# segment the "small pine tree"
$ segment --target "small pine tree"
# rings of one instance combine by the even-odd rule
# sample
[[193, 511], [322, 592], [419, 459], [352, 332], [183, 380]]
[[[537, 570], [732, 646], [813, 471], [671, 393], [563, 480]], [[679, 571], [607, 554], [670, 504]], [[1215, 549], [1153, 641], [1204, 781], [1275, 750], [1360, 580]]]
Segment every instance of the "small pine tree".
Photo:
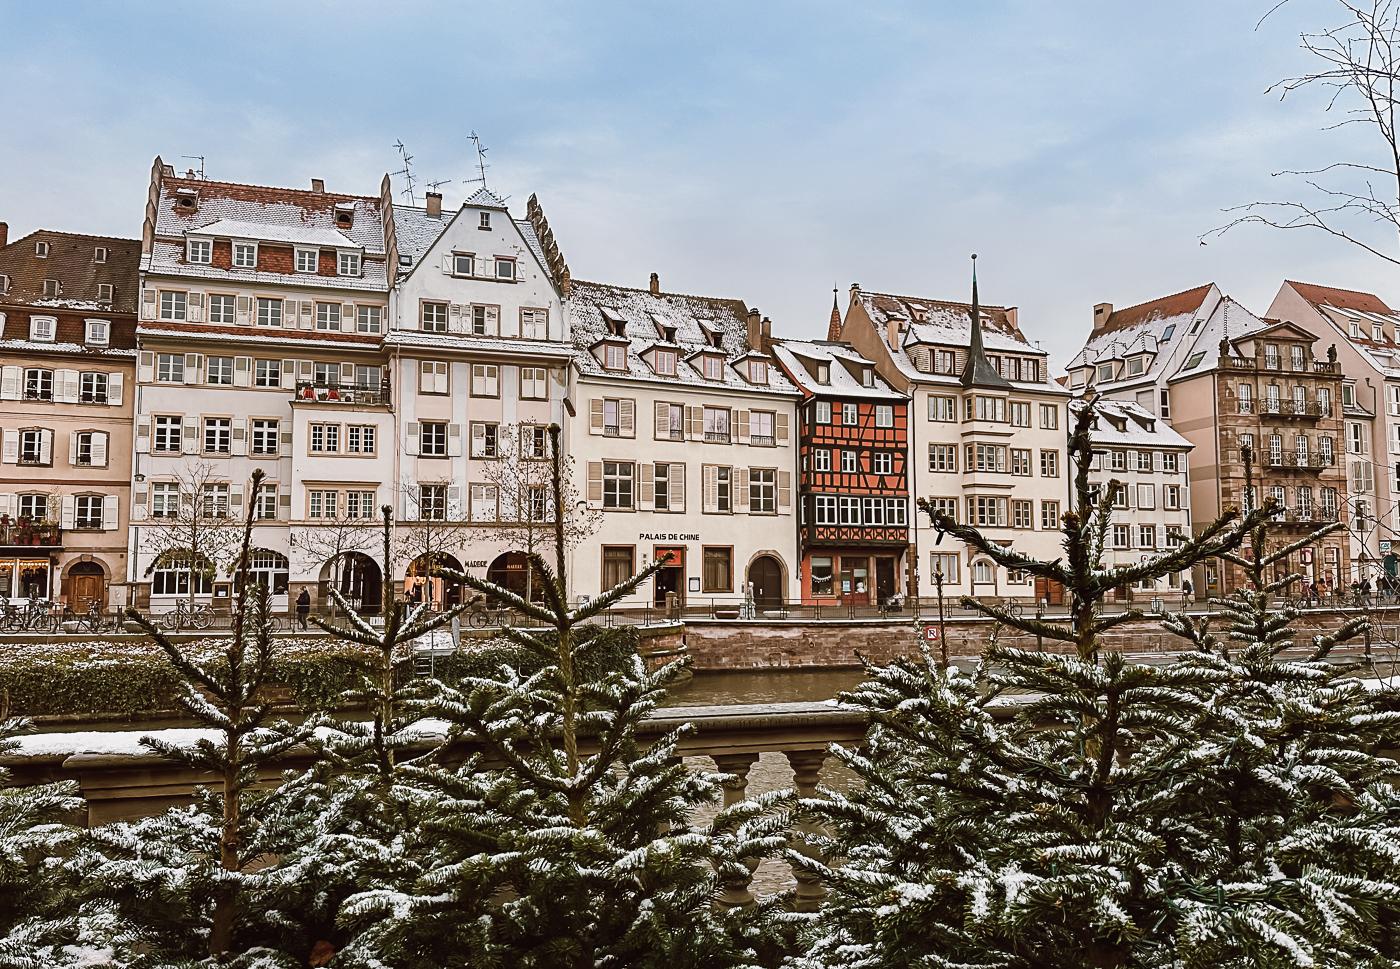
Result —
[[[576, 609], [568, 605], [564, 524], [556, 513], [553, 567], [537, 556], [533, 572], [544, 602], [538, 605], [495, 584], [461, 573], [454, 578], [542, 624], [535, 628], [504, 628], [503, 634], [520, 654], [494, 676], [468, 676], [456, 687], [446, 687], [423, 709], [447, 723], [446, 754], [465, 746], [474, 750], [459, 767], [414, 768], [420, 784], [436, 793], [420, 821], [433, 848], [427, 871], [414, 892], [370, 891], [348, 901], [345, 913], [362, 931], [355, 945], [367, 944], [360, 956], [390, 965], [460, 964], [465, 952], [480, 967], [666, 967], [751, 965], [772, 942], [760, 931], [769, 907], [727, 910], [716, 904], [724, 880], [748, 875], [744, 862], [784, 844], [772, 799], [729, 808], [704, 828], [692, 822], [695, 808], [720, 800], [722, 775], [691, 771], [676, 756], [685, 727], [646, 746], [637, 729], [680, 669], [673, 664], [651, 673], [634, 652], [613, 671], [588, 678], [581, 671], [626, 632], [589, 623], [653, 575], [659, 563]], [[550, 433], [552, 510], [565, 492], [558, 428]]]

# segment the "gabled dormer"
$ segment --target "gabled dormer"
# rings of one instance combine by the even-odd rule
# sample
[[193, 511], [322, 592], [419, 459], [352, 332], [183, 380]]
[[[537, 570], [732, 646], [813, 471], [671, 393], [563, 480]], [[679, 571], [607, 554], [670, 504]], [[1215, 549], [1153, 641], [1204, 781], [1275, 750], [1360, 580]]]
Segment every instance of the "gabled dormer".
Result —
[[626, 319], [615, 308], [605, 306], [600, 308], [601, 314], [609, 336], [626, 340]]
[[733, 368], [750, 384], [756, 386], [767, 386], [769, 382], [769, 374], [770, 358], [754, 351], [750, 351], [734, 361]]
[[664, 377], [675, 377], [679, 360], [678, 348], [673, 344], [653, 345], [641, 354], [648, 366], [656, 375]]
[[716, 382], [722, 382], [724, 378], [725, 357], [723, 352], [709, 347], [698, 350], [686, 357], [687, 363], [695, 369], [704, 380]]
[[675, 344], [677, 336], [677, 327], [659, 314], [653, 312], [649, 315], [656, 329], [657, 337], [661, 342]]
[[707, 347], [723, 351], [723, 331], [704, 320], [698, 320], [697, 322], [701, 332], [702, 339]]
[[624, 372], [628, 369], [627, 360], [629, 341], [621, 337], [610, 335], [597, 340], [590, 349], [603, 368], [611, 372]]

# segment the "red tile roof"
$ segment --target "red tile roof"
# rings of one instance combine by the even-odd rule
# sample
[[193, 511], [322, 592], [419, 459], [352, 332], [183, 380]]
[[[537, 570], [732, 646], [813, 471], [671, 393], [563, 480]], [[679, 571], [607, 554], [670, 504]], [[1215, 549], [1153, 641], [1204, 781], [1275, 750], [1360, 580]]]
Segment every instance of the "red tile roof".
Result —
[[[100, 283], [113, 286], [113, 302], [105, 311], [111, 314], [132, 314], [136, 312], [140, 242], [136, 240], [39, 229], [11, 242], [0, 250], [0, 273], [9, 277], [9, 291], [0, 299], [3, 303], [58, 309], [75, 302], [93, 304], [95, 316]], [[45, 298], [43, 282], [47, 279], [57, 279], [61, 288], [58, 298]], [[106, 262], [95, 262], [95, 250], [99, 247], [107, 249]], [[36, 255], [36, 243], [48, 243], [48, 257]]]
[[1095, 335], [1125, 328], [1155, 318], [1163, 318], [1185, 314], [1197, 309], [1205, 299], [1214, 284], [1208, 283], [1198, 287], [1114, 311], [1102, 327], [1095, 331]]
[[1374, 294], [1289, 280], [1284, 283], [1293, 288], [1297, 293], [1314, 306], [1327, 305], [1363, 312], [1390, 314], [1395, 312], [1382, 300]]

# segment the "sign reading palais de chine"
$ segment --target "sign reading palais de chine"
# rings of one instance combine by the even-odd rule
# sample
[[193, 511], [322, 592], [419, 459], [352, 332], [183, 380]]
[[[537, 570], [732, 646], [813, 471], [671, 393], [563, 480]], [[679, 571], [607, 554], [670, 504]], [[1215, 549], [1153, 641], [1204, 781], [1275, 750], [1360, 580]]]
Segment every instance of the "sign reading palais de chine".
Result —
[[638, 541], [667, 542], [698, 542], [700, 538], [699, 534], [669, 533], [640, 533]]

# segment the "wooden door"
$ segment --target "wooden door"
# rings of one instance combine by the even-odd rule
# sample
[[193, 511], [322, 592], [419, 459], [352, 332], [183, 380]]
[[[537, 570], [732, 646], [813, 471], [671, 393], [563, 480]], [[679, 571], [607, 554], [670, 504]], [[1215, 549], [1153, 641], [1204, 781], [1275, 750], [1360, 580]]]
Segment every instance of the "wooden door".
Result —
[[68, 604], [73, 611], [81, 613], [86, 612], [94, 602], [99, 610], [106, 606], [103, 576], [99, 574], [76, 574], [70, 576], [68, 596]]

